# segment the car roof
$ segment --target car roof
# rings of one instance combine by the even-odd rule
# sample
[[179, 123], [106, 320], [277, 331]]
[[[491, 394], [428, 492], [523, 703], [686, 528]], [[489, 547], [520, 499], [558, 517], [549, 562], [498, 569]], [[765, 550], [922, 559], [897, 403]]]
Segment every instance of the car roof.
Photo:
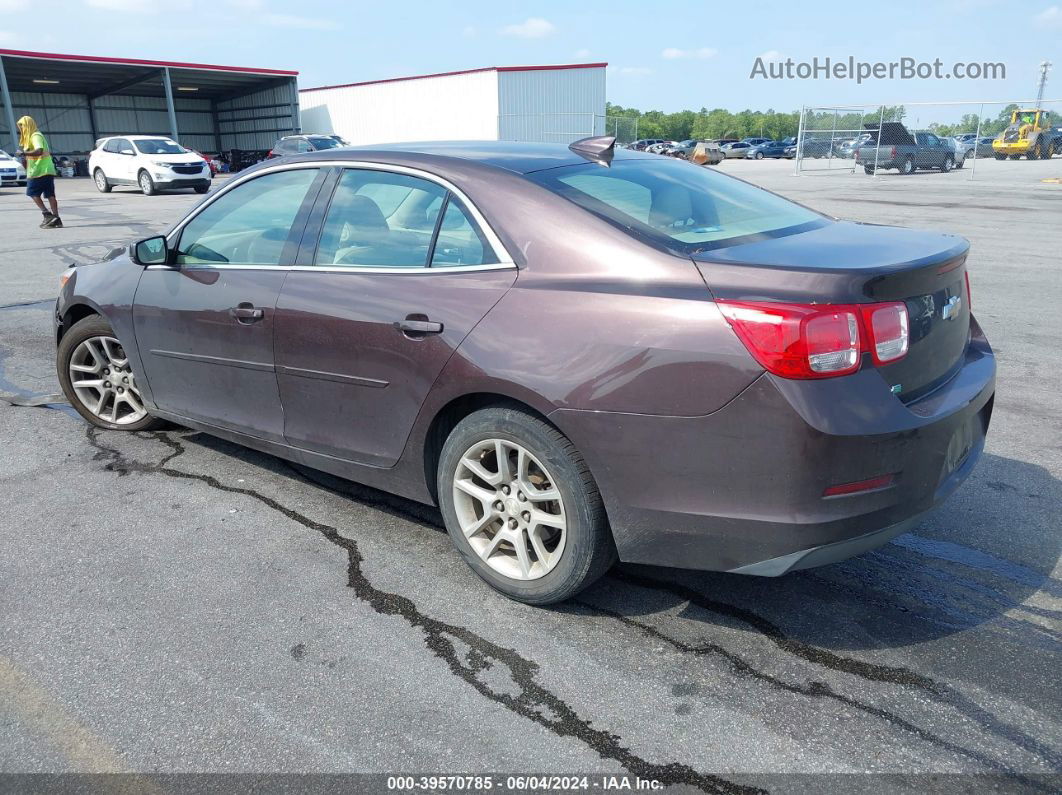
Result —
[[122, 139], [129, 140], [155, 140], [160, 139], [173, 141], [174, 139], [167, 135], [160, 134], [156, 135], [122, 135], [112, 135], [103, 137], [98, 140]]
[[[382, 159], [390, 152], [405, 161], [416, 160], [419, 155], [429, 159], [444, 158], [474, 162], [522, 174], [568, 165], [574, 165], [589, 162], [588, 158], [572, 151], [565, 144], [491, 141], [443, 141], [343, 147], [305, 155], [307, 159], [356, 160], [367, 155]], [[641, 159], [655, 160], [655, 156], [617, 147], [614, 151], [613, 161]]]

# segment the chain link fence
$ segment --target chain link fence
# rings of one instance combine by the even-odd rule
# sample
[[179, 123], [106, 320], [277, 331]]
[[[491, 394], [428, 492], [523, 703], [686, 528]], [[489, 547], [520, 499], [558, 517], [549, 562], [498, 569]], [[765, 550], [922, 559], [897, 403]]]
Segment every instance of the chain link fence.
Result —
[[600, 114], [582, 113], [541, 113], [537, 114], [504, 114], [499, 116], [498, 124], [499, 140], [528, 142], [568, 143], [591, 136], [614, 135], [619, 143], [628, 143], [637, 139], [638, 119], [628, 117], [612, 117]]
[[[903, 174], [922, 169], [965, 170], [970, 178], [1021, 178], [1021, 172], [1005, 161], [1027, 160], [1044, 161], [1055, 159], [1062, 167], [1062, 100], [919, 103], [891, 105], [806, 106], [802, 109], [795, 153], [796, 173], [807, 174], [867, 172], [876, 176], [891, 169]], [[1028, 168], [1026, 176], [1042, 178], [1062, 169], [1042, 164]], [[895, 125], [900, 124], [914, 139], [913, 146], [891, 144], [908, 140]]]

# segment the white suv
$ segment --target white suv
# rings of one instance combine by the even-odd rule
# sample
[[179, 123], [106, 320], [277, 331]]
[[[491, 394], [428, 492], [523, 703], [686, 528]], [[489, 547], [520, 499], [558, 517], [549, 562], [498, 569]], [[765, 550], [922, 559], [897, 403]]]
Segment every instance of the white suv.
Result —
[[136, 185], [146, 195], [153, 195], [161, 189], [192, 188], [198, 193], [206, 193], [210, 188], [211, 173], [208, 165], [202, 157], [184, 148], [171, 139], [157, 136], [123, 136], [99, 139], [89, 159], [89, 170], [100, 192], [110, 192], [115, 185]]
[[27, 181], [26, 171], [20, 162], [8, 154], [4, 150], [0, 150], [0, 185], [7, 186], [25, 186]]

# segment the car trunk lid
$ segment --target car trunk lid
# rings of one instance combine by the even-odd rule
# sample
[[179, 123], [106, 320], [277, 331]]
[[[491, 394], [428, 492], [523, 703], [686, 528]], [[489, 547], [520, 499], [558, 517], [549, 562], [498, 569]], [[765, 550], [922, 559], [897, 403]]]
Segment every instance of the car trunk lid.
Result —
[[850, 222], [835, 222], [812, 230], [692, 254], [714, 298], [735, 301], [772, 301], [798, 303], [844, 304], [901, 301], [908, 307], [910, 344], [906, 357], [878, 368], [895, 393], [908, 403], [936, 388], [960, 368], [969, 336], [970, 310], [965, 281], [965, 263], [969, 246], [962, 237], [922, 231]]

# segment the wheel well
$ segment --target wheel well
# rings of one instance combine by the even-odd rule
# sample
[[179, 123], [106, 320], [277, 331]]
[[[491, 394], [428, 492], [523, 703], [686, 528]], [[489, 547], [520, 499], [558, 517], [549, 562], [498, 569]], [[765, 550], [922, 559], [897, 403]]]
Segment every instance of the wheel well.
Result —
[[62, 323], [57, 336], [57, 344], [62, 338], [63, 334], [75, 324], [86, 317], [99, 314], [95, 309], [85, 304], [76, 304], [68, 309], [63, 318]]
[[547, 417], [526, 403], [501, 394], [493, 393], [473, 393], [456, 398], [445, 405], [434, 417], [425, 438], [424, 453], [425, 482], [434, 501], [438, 504], [437, 486], [437, 468], [443, 445], [453, 428], [467, 416], [481, 409], [493, 406], [505, 406], [523, 411], [553, 425]]

